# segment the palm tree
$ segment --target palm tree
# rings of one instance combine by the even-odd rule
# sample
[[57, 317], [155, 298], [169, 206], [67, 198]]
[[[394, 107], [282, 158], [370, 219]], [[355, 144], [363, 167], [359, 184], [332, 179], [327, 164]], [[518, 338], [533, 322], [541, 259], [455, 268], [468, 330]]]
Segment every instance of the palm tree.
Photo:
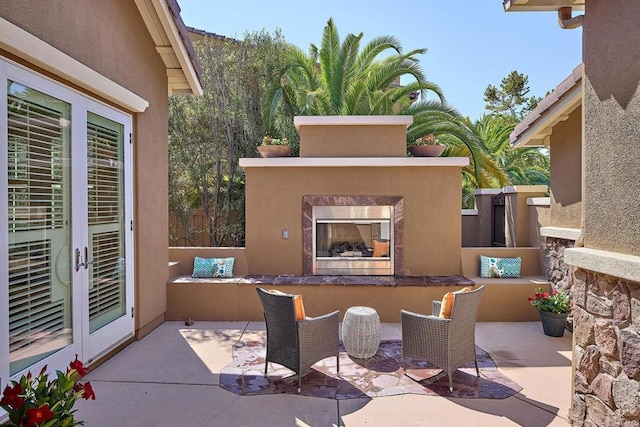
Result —
[[[449, 147], [444, 155], [469, 156], [471, 166], [464, 168], [465, 177], [476, 186], [488, 186], [488, 180], [499, 168], [483, 149], [482, 142], [464, 122], [459, 113], [445, 102], [441, 89], [435, 84], [426, 79], [416, 55], [425, 53], [427, 49], [416, 49], [403, 54], [401, 43], [393, 36], [383, 36], [374, 38], [360, 51], [360, 44], [363, 34], [350, 34], [341, 42], [333, 20], [329, 19], [325, 27], [320, 48], [312, 44], [308, 54], [292, 44], [287, 45], [288, 65], [284, 68], [280, 78], [270, 89], [266, 97], [265, 110], [265, 121], [270, 124], [283, 115], [291, 117], [298, 115], [413, 115], [413, 123], [407, 131], [407, 143], [425, 135], [434, 134]], [[399, 85], [401, 76], [413, 79], [410, 83]], [[434, 94], [438, 100], [426, 100], [427, 94]], [[413, 102], [418, 94], [419, 101]]]
[[[283, 103], [287, 112], [293, 115], [375, 115], [396, 114], [411, 103], [410, 95], [417, 93], [425, 96], [427, 91], [433, 92], [442, 100], [442, 93], [438, 86], [426, 80], [416, 55], [425, 53], [427, 49], [417, 49], [403, 54], [401, 43], [393, 36], [375, 37], [360, 52], [360, 44], [363, 34], [349, 34], [341, 44], [338, 32], [331, 18], [324, 29], [321, 48], [311, 44], [308, 55], [292, 44], [287, 44], [288, 65], [284, 68], [280, 81], [273, 85], [267, 99], [267, 120], [271, 121]], [[410, 76], [416, 80], [406, 85], [397, 84], [402, 76]], [[391, 52], [384, 58], [379, 60], [380, 54]]]
[[[508, 176], [509, 181], [506, 185], [549, 185], [549, 159], [545, 152], [537, 147], [523, 147], [513, 148], [510, 144], [510, 136], [518, 122], [515, 117], [492, 114], [483, 116], [471, 126], [475, 132], [483, 142], [487, 152], [492, 156]], [[498, 181], [494, 186], [501, 187], [506, 184]]]

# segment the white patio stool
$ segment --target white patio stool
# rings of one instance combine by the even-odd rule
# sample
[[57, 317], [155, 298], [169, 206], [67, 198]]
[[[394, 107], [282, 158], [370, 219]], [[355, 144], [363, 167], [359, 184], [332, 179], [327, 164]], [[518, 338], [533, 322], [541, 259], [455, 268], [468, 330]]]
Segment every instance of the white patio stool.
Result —
[[342, 325], [342, 338], [345, 349], [348, 355], [355, 358], [369, 358], [375, 355], [379, 346], [380, 340], [380, 319], [378, 314], [375, 309], [368, 307], [358, 306], [348, 308], [345, 314]]

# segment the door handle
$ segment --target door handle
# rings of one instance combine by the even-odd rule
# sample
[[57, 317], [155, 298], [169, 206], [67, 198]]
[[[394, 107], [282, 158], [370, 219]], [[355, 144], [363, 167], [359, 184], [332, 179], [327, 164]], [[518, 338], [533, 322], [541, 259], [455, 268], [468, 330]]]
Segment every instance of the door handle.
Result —
[[75, 263], [74, 267], [76, 272], [78, 272], [81, 267], [84, 266], [85, 266], [85, 264], [81, 262], [81, 256], [80, 251], [77, 247], [75, 250]]
[[86, 245], [84, 248], [84, 258], [85, 262], [84, 265], [85, 269], [88, 269], [89, 265], [94, 263], [94, 261], [93, 260], [89, 261], [88, 258], [88, 248]]

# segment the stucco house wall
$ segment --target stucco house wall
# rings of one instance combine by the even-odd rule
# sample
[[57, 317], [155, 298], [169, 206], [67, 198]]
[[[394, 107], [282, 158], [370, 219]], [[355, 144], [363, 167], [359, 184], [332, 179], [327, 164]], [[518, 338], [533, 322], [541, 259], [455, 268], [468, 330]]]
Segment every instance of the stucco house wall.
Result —
[[550, 153], [551, 157], [550, 168], [550, 227], [581, 228], [582, 201], [582, 108], [579, 107], [569, 114], [569, 118], [556, 124], [550, 137]]
[[640, 34], [637, 30], [637, 25], [640, 20], [640, 8], [636, 1], [622, 1], [604, 2], [589, 0], [586, 4], [584, 26], [584, 60], [585, 68], [584, 91], [585, 115], [584, 135], [585, 171], [585, 246], [605, 250], [640, 255], [640, 203], [640, 188], [637, 184], [640, 161], [640, 93], [637, 89], [640, 78]]
[[[416, 276], [427, 275], [448, 275], [461, 274], [460, 257], [461, 246], [460, 187], [460, 167], [364, 167], [346, 168], [336, 167], [332, 168], [246, 168], [246, 253], [250, 274], [303, 274], [303, 221], [302, 198], [308, 195], [357, 195], [400, 196], [404, 198], [404, 226], [403, 235], [404, 257], [404, 275]], [[282, 239], [282, 230], [288, 230], [288, 239]], [[441, 214], [454, 211], [457, 215]]]
[[[8, 0], [0, 3], [0, 16], [30, 33], [148, 101], [150, 106], [142, 113], [133, 114], [134, 174], [134, 209], [135, 273], [136, 329], [139, 335], [145, 334], [162, 321], [166, 305], [165, 283], [168, 273], [167, 231], [168, 227], [167, 199], [168, 93], [167, 70], [145, 25], [135, 2], [123, 0], [77, 2], [72, 0], [45, 2], [34, 0]], [[42, 72], [39, 68], [5, 52], [0, 51], [2, 55], [33, 69]], [[65, 84], [69, 83], [50, 73], [42, 73]], [[85, 93], [100, 100], [95, 94], [79, 89]]]

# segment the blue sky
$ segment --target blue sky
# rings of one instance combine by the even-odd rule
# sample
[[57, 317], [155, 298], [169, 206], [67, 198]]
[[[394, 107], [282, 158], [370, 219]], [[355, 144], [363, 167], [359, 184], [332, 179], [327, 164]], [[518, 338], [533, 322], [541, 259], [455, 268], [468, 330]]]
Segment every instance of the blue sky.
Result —
[[427, 53], [419, 57], [427, 78], [441, 87], [448, 102], [464, 115], [476, 120], [485, 112], [483, 94], [488, 84], [498, 85], [510, 71], [515, 70], [529, 76], [530, 95], [543, 96], [571, 73], [581, 60], [582, 29], [563, 30], [558, 26], [556, 14], [551, 12], [505, 13], [502, 8], [502, 0], [404, 0], [390, 1], [368, 0], [326, 0], [315, 2], [275, 0], [250, 2], [219, 0], [178, 0], [185, 25], [241, 40], [245, 32], [264, 30], [272, 32], [279, 27], [286, 40], [306, 50], [311, 42], [320, 46], [323, 28], [332, 16], [342, 39], [349, 33], [364, 33], [362, 46], [374, 36], [392, 35], [399, 39], [405, 51], [426, 47]]

